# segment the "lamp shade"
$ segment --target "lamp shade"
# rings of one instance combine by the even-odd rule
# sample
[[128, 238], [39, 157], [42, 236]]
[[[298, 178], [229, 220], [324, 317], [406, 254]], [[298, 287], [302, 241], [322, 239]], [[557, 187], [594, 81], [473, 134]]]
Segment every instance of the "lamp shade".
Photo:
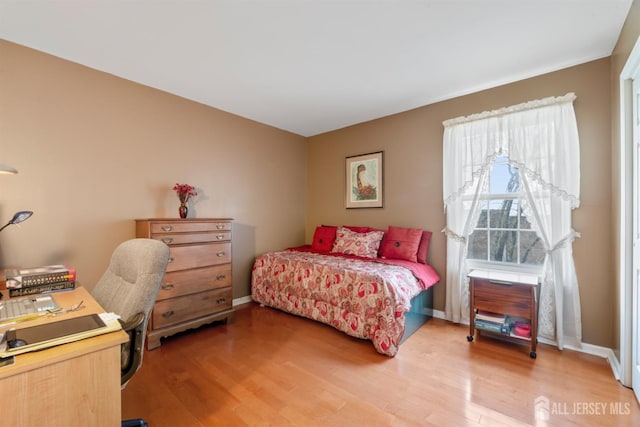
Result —
[[0, 174], [17, 174], [18, 172], [16, 169], [1, 162], [0, 163]]
[[20, 211], [16, 213], [15, 213], [11, 220], [6, 224], [4, 226], [0, 227], [0, 231], [4, 230], [7, 226], [20, 223], [26, 220], [32, 216], [34, 212], [30, 211]]

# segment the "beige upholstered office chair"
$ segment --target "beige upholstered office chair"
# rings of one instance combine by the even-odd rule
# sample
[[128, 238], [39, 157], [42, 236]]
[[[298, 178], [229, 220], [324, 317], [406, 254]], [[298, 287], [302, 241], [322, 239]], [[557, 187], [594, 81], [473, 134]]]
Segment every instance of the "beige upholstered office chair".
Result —
[[[113, 252], [109, 266], [92, 291], [92, 295], [106, 311], [118, 314], [124, 330], [128, 333], [130, 338], [128, 343], [123, 344], [121, 356], [121, 383], [123, 388], [136, 371], [141, 367], [144, 348], [144, 343], [149, 316], [164, 277], [169, 258], [169, 247], [156, 239], [135, 238], [121, 243]], [[140, 420], [131, 420], [134, 422], [123, 422], [123, 425], [146, 425]]]

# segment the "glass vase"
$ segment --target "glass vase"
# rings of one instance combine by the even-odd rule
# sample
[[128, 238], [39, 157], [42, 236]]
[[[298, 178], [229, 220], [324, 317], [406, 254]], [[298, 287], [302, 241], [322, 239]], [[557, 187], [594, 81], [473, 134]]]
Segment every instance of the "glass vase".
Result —
[[179, 207], [179, 215], [181, 219], [187, 218], [188, 212], [188, 208], [186, 204], [187, 203], [181, 203]]

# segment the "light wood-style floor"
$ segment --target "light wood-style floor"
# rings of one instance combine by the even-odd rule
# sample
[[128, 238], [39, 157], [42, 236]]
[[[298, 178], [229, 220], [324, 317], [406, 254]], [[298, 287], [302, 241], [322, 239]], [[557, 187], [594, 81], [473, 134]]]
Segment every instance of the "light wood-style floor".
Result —
[[465, 339], [469, 328], [434, 318], [403, 343], [397, 356], [390, 358], [377, 353], [370, 342], [349, 337], [328, 326], [251, 303], [240, 307], [234, 323], [205, 327], [165, 339], [159, 349], [145, 352], [143, 366], [122, 393], [123, 418], [143, 417], [151, 427], [174, 426], [520, 426], [640, 426], [640, 408], [632, 392], [616, 381], [606, 360], [577, 352], [538, 345], [538, 359], [530, 359], [528, 347], [506, 343], [483, 336], [470, 343]]

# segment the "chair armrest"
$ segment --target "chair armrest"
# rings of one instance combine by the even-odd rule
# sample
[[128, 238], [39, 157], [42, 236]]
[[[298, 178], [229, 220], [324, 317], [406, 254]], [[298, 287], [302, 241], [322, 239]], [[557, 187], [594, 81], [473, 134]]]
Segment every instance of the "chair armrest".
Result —
[[123, 385], [130, 379], [140, 366], [142, 359], [142, 354], [144, 342], [144, 336], [145, 314], [140, 312], [125, 321], [118, 319], [123, 329], [129, 336], [129, 341], [123, 344], [121, 348], [122, 355], [121, 360], [121, 384]]
[[145, 317], [143, 312], [139, 312], [130, 318], [125, 321], [118, 319], [124, 331], [128, 333], [132, 330], [142, 325]]

